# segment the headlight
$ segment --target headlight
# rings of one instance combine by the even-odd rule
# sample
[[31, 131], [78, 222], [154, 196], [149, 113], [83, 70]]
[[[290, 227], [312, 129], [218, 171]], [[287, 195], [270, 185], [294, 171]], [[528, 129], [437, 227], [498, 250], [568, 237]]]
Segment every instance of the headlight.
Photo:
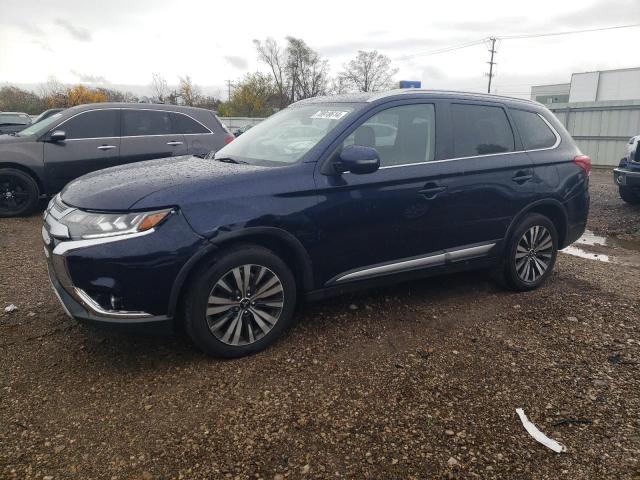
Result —
[[60, 219], [60, 222], [67, 226], [69, 230], [70, 237], [74, 239], [87, 239], [108, 237], [145, 231], [155, 227], [162, 223], [172, 211], [171, 209], [148, 212], [120, 213], [97, 213], [74, 210]]

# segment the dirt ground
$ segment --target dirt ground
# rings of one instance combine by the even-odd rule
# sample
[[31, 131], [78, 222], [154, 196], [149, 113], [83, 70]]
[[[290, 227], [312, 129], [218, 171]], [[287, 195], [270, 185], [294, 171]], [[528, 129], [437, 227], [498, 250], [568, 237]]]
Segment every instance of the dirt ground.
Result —
[[[0, 308], [13, 303], [19, 310], [0, 314], [0, 477], [10, 479], [302, 479], [306, 478], [401, 479], [461, 478], [554, 479], [640, 479], [640, 305], [637, 298], [640, 267], [561, 254], [551, 281], [535, 292], [516, 294], [501, 290], [482, 272], [447, 276], [299, 306], [296, 325], [275, 346], [253, 357], [224, 362], [204, 357], [185, 338], [126, 335], [79, 326], [65, 316], [48, 283], [40, 236], [41, 218], [37, 215], [26, 219], [0, 220]], [[595, 171], [591, 181], [592, 203], [590, 229], [608, 237], [607, 244], [592, 247], [602, 256], [640, 260], [640, 208], [627, 206], [619, 199], [609, 171]], [[557, 454], [532, 440], [515, 414], [519, 406], [542, 431], [566, 445], [567, 453]]]

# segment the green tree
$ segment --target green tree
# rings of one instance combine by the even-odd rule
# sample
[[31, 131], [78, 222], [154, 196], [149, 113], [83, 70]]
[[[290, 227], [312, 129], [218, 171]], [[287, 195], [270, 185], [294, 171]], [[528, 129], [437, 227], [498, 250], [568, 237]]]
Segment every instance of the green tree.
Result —
[[14, 86], [8, 86], [0, 88], [0, 111], [18, 111], [30, 114], [37, 114], [46, 109], [46, 103], [41, 97], [34, 93]]
[[341, 85], [351, 91], [366, 92], [373, 92], [392, 88], [393, 82], [393, 76], [397, 73], [397, 69], [391, 67], [391, 61], [388, 57], [374, 50], [369, 52], [365, 51], [359, 51], [356, 57], [348, 63], [344, 65], [344, 70], [338, 75], [338, 79]]
[[221, 105], [219, 111], [222, 116], [233, 117], [263, 117], [271, 115], [278, 106], [278, 91], [272, 79], [269, 75], [257, 71], [256, 73], [248, 74], [241, 80], [237, 82], [229, 101]]

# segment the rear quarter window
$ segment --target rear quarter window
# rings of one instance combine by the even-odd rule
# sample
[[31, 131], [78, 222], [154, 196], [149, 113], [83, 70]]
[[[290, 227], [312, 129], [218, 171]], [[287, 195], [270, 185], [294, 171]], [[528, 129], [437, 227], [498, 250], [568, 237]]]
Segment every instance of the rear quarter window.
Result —
[[184, 134], [204, 134], [211, 133], [209, 129], [202, 124], [190, 117], [186, 115], [179, 113], [175, 113], [175, 118], [177, 122], [180, 132]]
[[529, 150], [549, 148], [556, 144], [557, 137], [538, 113], [516, 109], [511, 109], [511, 114], [516, 126], [522, 140], [524, 149]]

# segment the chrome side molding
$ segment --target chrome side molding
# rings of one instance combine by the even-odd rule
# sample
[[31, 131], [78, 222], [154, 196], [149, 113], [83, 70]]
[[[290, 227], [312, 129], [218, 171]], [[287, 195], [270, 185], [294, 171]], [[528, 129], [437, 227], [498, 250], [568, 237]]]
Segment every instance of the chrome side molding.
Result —
[[358, 269], [345, 273], [339, 275], [330, 280], [327, 284], [341, 283], [354, 280], [377, 277], [380, 276], [423, 268], [444, 265], [444, 264], [467, 260], [484, 256], [497, 244], [495, 242], [455, 249], [441, 251], [422, 256], [409, 258], [383, 264], [371, 266], [362, 269]]

